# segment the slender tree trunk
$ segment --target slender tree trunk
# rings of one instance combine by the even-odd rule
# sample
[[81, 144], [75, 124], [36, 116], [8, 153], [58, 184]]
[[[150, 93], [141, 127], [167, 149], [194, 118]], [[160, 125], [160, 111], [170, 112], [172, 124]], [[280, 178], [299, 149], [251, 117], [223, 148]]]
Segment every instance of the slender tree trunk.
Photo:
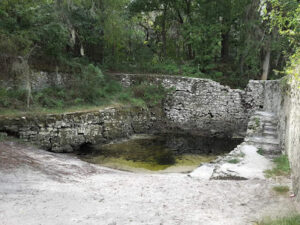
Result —
[[222, 34], [222, 41], [221, 56], [223, 62], [227, 62], [229, 58], [229, 31], [226, 31], [228, 32]]
[[27, 98], [26, 103], [28, 110], [30, 107], [30, 101], [32, 97], [31, 90], [30, 74], [30, 72], [28, 71], [26, 71], [26, 76], [25, 80], [26, 78], [26, 82]]
[[230, 38], [231, 14], [231, 9], [232, 5], [231, 4], [231, 0], [223, 0], [223, 6], [222, 10], [223, 18], [222, 22], [223, 27], [224, 27], [221, 35], [222, 39], [221, 44], [221, 57], [223, 62], [227, 62], [229, 58], [229, 49], [230, 41], [229, 43]]
[[[185, 0], [186, 6], [186, 14], [188, 19], [188, 23], [191, 24], [192, 24], [191, 9], [191, 0]], [[193, 50], [192, 45], [190, 42], [187, 47], [188, 47], [188, 59], [190, 60], [194, 59], [194, 54]], [[190, 36], [188, 39], [189, 42], [190, 38]]]
[[167, 33], [166, 30], [166, 20], [167, 8], [165, 5], [163, 11], [162, 26], [162, 40], [163, 44], [162, 49], [163, 56], [166, 57], [167, 40], [166, 33]]
[[266, 53], [263, 65], [263, 73], [261, 79], [262, 80], [267, 80], [268, 78], [270, 63], [271, 54], [271, 50], [272, 49], [268, 48], [267, 53]]
[[245, 59], [244, 55], [241, 56], [240, 65], [240, 75], [243, 76], [244, 74], [244, 67]]
[[193, 55], [192, 44], [188, 44], [188, 56], [189, 60], [193, 59]]

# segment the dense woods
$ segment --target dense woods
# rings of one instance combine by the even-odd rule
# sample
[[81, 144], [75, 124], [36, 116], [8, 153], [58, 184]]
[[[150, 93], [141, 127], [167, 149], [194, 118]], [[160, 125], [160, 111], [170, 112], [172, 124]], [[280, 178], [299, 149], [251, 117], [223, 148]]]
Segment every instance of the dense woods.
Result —
[[[118, 72], [161, 73], [167, 74], [209, 78], [234, 87], [243, 88], [249, 79], [275, 79], [282, 76], [281, 72], [289, 62], [291, 56], [296, 54], [299, 46], [299, 17], [300, 9], [298, 0], [143, 0], [1, 0], [0, 5], [0, 72], [2, 77], [9, 76], [27, 80], [31, 70], [44, 71], [58, 71], [76, 74], [82, 91], [82, 80], [89, 76], [90, 81], [85, 83], [93, 89], [104, 80], [101, 71]], [[95, 99], [100, 96], [96, 94], [85, 99]], [[28, 94], [27, 101], [28, 105], [31, 100]], [[79, 103], [83, 96], [77, 96]]]

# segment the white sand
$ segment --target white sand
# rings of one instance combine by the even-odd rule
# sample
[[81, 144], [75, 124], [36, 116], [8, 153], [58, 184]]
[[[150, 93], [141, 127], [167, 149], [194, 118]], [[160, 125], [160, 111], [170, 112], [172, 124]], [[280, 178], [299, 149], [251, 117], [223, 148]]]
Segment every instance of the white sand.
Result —
[[279, 197], [270, 190], [276, 181], [255, 179], [244, 181], [211, 181], [190, 177], [185, 174], [138, 174], [123, 172], [92, 165], [81, 161], [71, 156], [53, 154], [30, 147], [26, 147], [9, 142], [0, 143], [0, 225], [72, 225], [76, 224], [85, 225], [162, 225], [242, 225], [251, 224], [259, 218], [267, 214], [278, 215], [293, 209], [292, 200], [287, 197]]

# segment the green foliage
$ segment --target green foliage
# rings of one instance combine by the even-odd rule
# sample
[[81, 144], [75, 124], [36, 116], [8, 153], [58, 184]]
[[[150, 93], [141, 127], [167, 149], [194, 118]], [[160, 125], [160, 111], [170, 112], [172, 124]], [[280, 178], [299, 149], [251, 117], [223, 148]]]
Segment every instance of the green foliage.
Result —
[[289, 175], [291, 171], [289, 161], [287, 155], [281, 155], [273, 160], [275, 164], [275, 168], [274, 168], [270, 170], [266, 170], [265, 173], [267, 177], [280, 176], [287, 176]]
[[[33, 107], [38, 107], [62, 109], [67, 107], [85, 104], [96, 105], [101, 105], [114, 100], [124, 100], [124, 97], [127, 93], [118, 82], [112, 80], [108, 77], [104, 76], [99, 68], [93, 65], [88, 65], [81, 68], [82, 71], [78, 73], [74, 80], [70, 81], [70, 86], [66, 88], [58, 87], [49, 87], [32, 93], [32, 97]], [[12, 108], [21, 109], [25, 108], [26, 92], [25, 90], [19, 90], [0, 88], [0, 108]], [[131, 94], [129, 94], [127, 99], [131, 99]]]
[[[13, 0], [0, 2], [0, 35], [0, 48], [7, 52], [14, 52], [14, 55], [24, 55], [34, 46], [36, 46], [32, 62], [35, 66], [44, 64], [47, 70], [49, 65], [54, 69], [57, 64], [61, 68], [65, 66], [65, 61], [73, 57], [80, 57], [84, 54], [90, 62], [101, 62], [103, 68], [131, 71], [136, 69], [149, 72], [187, 75], [197, 77], [205, 77], [223, 81], [228, 84], [235, 83], [235, 86], [242, 86], [239, 80], [255, 78], [260, 74], [261, 60], [261, 54], [265, 43], [258, 40], [269, 40], [263, 37], [270, 34], [262, 32], [265, 28], [258, 11], [260, 6], [248, 0], [227, 0], [223, 2], [198, 0], [182, 1], [159, 0], [155, 1], [135, 0], [113, 0], [95, 1], [91, 0], [55, 1], [40, 0], [36, 1], [21, 1]], [[284, 47], [280, 41], [273, 45], [274, 53]], [[296, 27], [297, 20], [293, 19], [289, 27]], [[279, 24], [283, 24], [283, 15], [275, 21]], [[227, 48], [231, 51], [225, 57], [222, 51]], [[295, 4], [285, 6], [286, 10], [293, 8]], [[225, 59], [227, 67], [220, 67]], [[282, 2], [273, 0], [273, 4], [280, 4]]]
[[79, 91], [80, 89], [80, 94], [85, 101], [85, 102], [97, 104], [101, 98], [105, 97], [106, 93], [109, 88], [103, 88], [104, 86], [104, 77], [100, 69], [91, 64], [88, 64], [90, 65], [84, 67], [81, 72], [77, 78], [75, 86], [77, 86], [77, 90]]
[[253, 118], [255, 119], [255, 123], [256, 127], [259, 127], [260, 125], [260, 119], [256, 117], [257, 118]]
[[290, 44], [296, 49], [300, 47], [300, 20], [299, 22], [300, 14], [300, 6], [299, 1], [295, 0], [269, 0], [268, 2], [271, 7], [271, 11], [267, 14], [265, 14], [265, 19], [270, 21], [271, 28], [274, 29], [279, 29], [280, 34], [284, 36], [288, 37]]
[[300, 47], [296, 52], [295, 54], [290, 57], [290, 63], [288, 67], [286, 68], [286, 72], [288, 76], [291, 76], [288, 78], [287, 82], [291, 82], [289, 78], [293, 77], [291, 78], [295, 79], [298, 83], [300, 80]]
[[[285, 71], [299, 79], [299, 59], [300, 27], [299, 22], [300, 8], [297, 0], [275, 0], [261, 1], [239, 0], [210, 1], [202, 0], [157, 0], [153, 1], [141, 0], [68, 0], [53, 1], [44, 0], [1, 0], [0, 5], [0, 76], [17, 80], [23, 75], [13, 74], [12, 65], [21, 58], [27, 59], [31, 69], [50, 71], [67, 72], [72, 74], [70, 85], [62, 96], [49, 90], [33, 94], [34, 103], [49, 107], [62, 107], [67, 104], [100, 104], [118, 98], [122, 101], [141, 106], [157, 104], [165, 94], [161, 88], [148, 87], [144, 84], [139, 88], [146, 88], [144, 95], [137, 98], [133, 96], [140, 91], [138, 87], [125, 91], [113, 82], [107, 82], [100, 69], [104, 70], [168, 74], [213, 79], [223, 84], [238, 88], [245, 87], [249, 79], [257, 79], [261, 76], [263, 59], [269, 49], [271, 50], [270, 70], [282, 71], [291, 56], [291, 61]], [[13, 101], [8, 92], [2, 90], [0, 103], [2, 107], [19, 105], [24, 96], [18, 96]], [[272, 73], [271, 78], [280, 78], [283, 73]]]
[[0, 142], [2, 142], [6, 140], [8, 139], [6, 138], [8, 138], [6, 133], [1, 133], [0, 131]]
[[268, 20], [270, 24], [270, 28], [273, 30], [279, 30], [280, 35], [286, 38], [288, 43], [287, 47], [284, 52], [285, 56], [290, 60], [284, 72], [289, 75], [299, 80], [300, 68], [299, 70], [300, 60], [300, 19], [299, 21], [300, 15], [300, 6], [299, 1], [295, 0], [269, 0], [268, 2], [271, 7], [270, 12], [264, 15], [265, 20]]
[[37, 92], [33, 94], [34, 102], [35, 103], [42, 106], [42, 107], [51, 108], [62, 108], [64, 105], [64, 101], [66, 94], [64, 89], [55, 87], [53, 88], [47, 88]]
[[167, 89], [165, 88], [161, 85], [153, 85], [146, 82], [143, 82], [140, 84], [132, 87], [133, 96], [136, 98], [141, 99], [149, 106], [152, 107], [156, 105], [161, 103], [162, 101], [171, 90], [172, 89]]
[[64, 89], [65, 88], [53, 87], [44, 89], [35, 93], [33, 93], [34, 103], [41, 106], [49, 108], [61, 108], [65, 106], [71, 105], [88, 104], [100, 105], [107, 101], [109, 97], [113, 97], [117, 92], [121, 91], [120, 85], [110, 80], [106, 80], [106, 84], [104, 76], [99, 68], [91, 64], [81, 68], [82, 70], [75, 78], [71, 84], [70, 88]]
[[262, 148], [258, 148], [257, 153], [261, 155], [264, 155], [265, 153], [265, 152]]
[[26, 97], [26, 91], [22, 89], [10, 89], [0, 88], [0, 107], [7, 108], [16, 108], [21, 104], [23, 105], [25, 101]]

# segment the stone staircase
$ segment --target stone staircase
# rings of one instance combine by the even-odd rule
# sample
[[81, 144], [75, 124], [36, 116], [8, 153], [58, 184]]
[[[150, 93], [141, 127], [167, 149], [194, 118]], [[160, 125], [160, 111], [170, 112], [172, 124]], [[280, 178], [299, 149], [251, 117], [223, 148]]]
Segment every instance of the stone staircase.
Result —
[[261, 111], [257, 111], [250, 119], [248, 126], [247, 134], [245, 140], [246, 144], [253, 145], [258, 148], [260, 154], [264, 155], [270, 158], [273, 158], [280, 154], [281, 154], [280, 145], [280, 141], [278, 137], [278, 133], [277, 129], [278, 123], [278, 119], [274, 113], [267, 112]]
[[275, 114], [258, 110], [250, 119], [248, 124], [247, 133], [243, 143], [239, 145], [232, 151], [228, 154], [220, 157], [213, 162], [204, 164], [189, 174], [189, 176], [204, 179], [217, 179], [234, 180], [257, 179], [265, 179], [264, 171], [273, 167], [272, 160], [270, 160], [281, 154], [280, 145], [280, 141], [278, 137], [277, 124], [278, 126], [278, 119]]

